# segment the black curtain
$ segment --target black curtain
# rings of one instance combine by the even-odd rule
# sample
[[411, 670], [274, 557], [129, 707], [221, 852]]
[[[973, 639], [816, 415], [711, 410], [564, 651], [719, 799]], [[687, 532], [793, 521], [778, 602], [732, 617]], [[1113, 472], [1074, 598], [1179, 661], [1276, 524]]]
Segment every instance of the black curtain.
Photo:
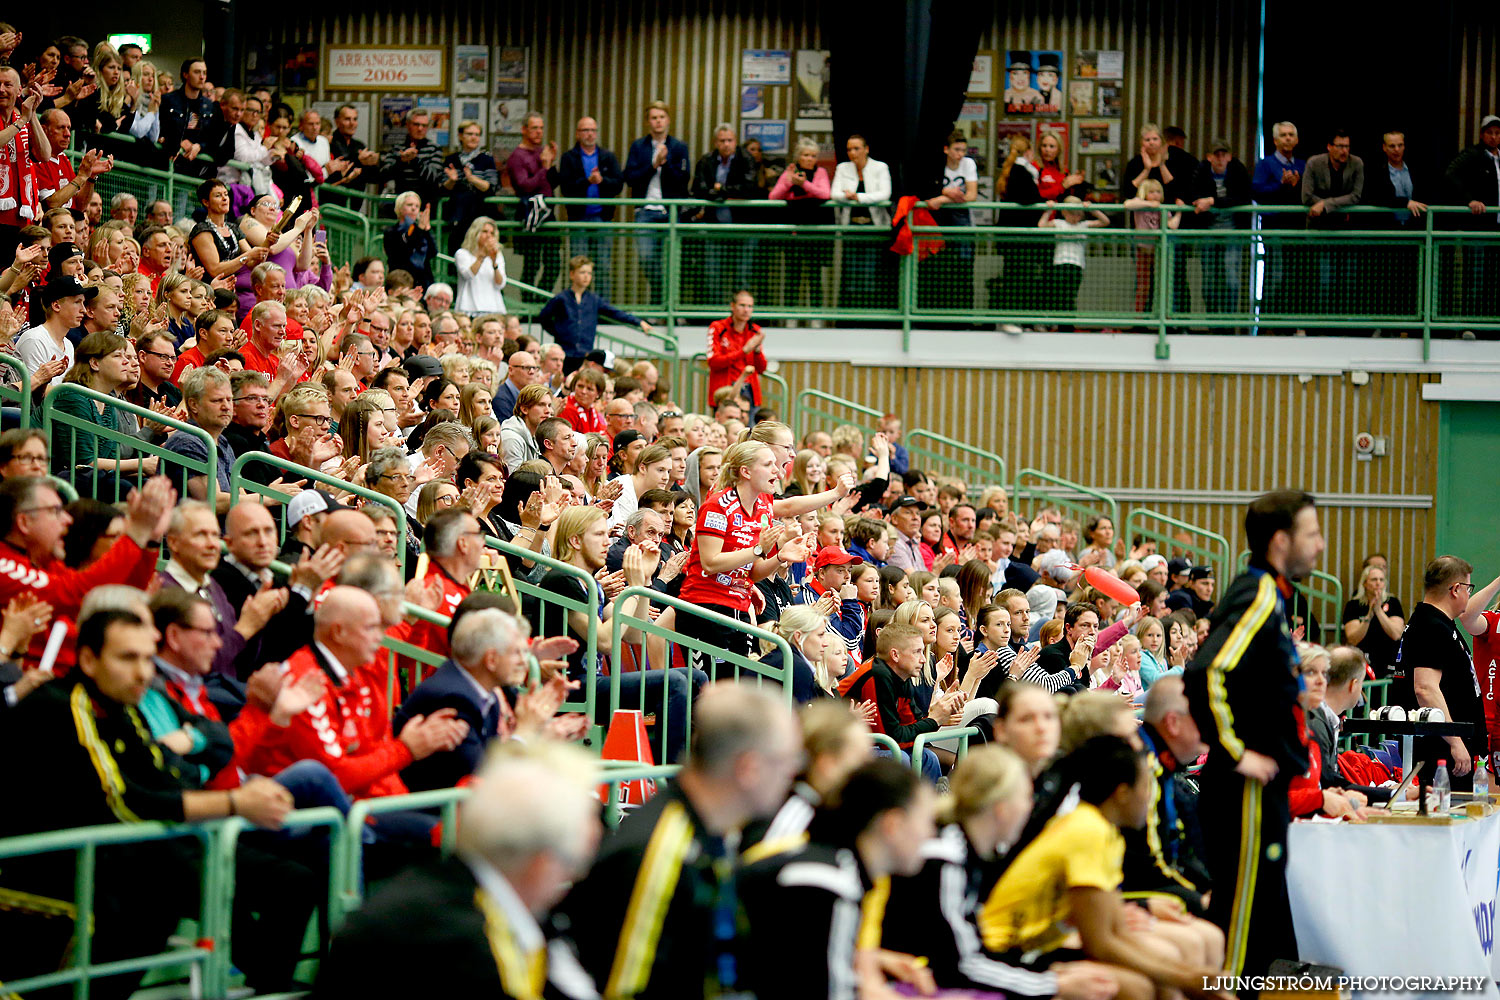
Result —
[[[1270, 129], [1276, 121], [1289, 120], [1298, 125], [1301, 156], [1324, 153], [1330, 131], [1341, 127], [1350, 133], [1353, 152], [1363, 158], [1368, 168], [1385, 163], [1381, 147], [1383, 132], [1404, 131], [1410, 167], [1435, 180], [1458, 149], [1454, 141], [1453, 117], [1460, 98], [1459, 23], [1475, 16], [1475, 8], [1449, 0], [1424, 0], [1416, 17], [1350, 16], [1327, 22], [1311, 17], [1303, 0], [1266, 0], [1264, 104], [1265, 149], [1271, 152]], [[1477, 109], [1471, 141], [1477, 141], [1478, 117], [1490, 109]]]
[[957, 119], [979, 43], [978, 31], [963, 27], [972, 20], [973, 5], [961, 5], [954, 0], [869, 0], [860, 4], [856, 14], [838, 4], [825, 7], [823, 37], [830, 40], [831, 64], [830, 94], [833, 106], [835, 146], [840, 161], [848, 135], [858, 133], [868, 140], [872, 157], [890, 165], [895, 194], [936, 195], [943, 161], [942, 145]]

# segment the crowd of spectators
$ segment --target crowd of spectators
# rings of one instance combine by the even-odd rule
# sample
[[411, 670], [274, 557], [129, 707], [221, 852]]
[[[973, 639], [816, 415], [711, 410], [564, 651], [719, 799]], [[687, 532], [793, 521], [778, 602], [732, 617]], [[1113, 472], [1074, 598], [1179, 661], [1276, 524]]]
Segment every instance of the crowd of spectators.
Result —
[[[49, 403], [53, 427], [0, 433], [0, 661], [0, 744], [45, 766], [10, 769], [0, 784], [0, 835], [147, 819], [189, 821], [239, 815], [265, 830], [241, 841], [233, 959], [257, 990], [289, 989], [328, 853], [315, 837], [273, 834], [289, 811], [479, 781], [459, 835], [465, 866], [391, 882], [334, 947], [324, 971], [332, 995], [373, 974], [387, 934], [438, 934], [442, 922], [411, 924], [409, 907], [430, 906], [522, 950], [495, 954], [506, 995], [540, 995], [531, 959], [546, 942], [534, 920], [562, 900], [579, 954], [548, 946], [550, 976], [611, 996], [681, 996], [713, 983], [767, 994], [791, 975], [832, 993], [893, 978], [1032, 996], [1197, 995], [1226, 958], [1213, 874], [1224, 867], [1193, 822], [1197, 788], [1185, 777], [1213, 740], [1184, 674], [1232, 626], [1212, 569], [1044, 501], [1023, 516], [1002, 486], [926, 474], [906, 452], [900, 416], [796, 436], [761, 396], [767, 340], [731, 255], [715, 271], [731, 313], [709, 325], [706, 412], [687, 412], [654, 362], [620, 360], [595, 345], [598, 317], [638, 323], [591, 289], [610, 247], [562, 261], [536, 241], [517, 245], [528, 279], [568, 281], [543, 311], [546, 344], [504, 311], [499, 228], [482, 202], [499, 170], [463, 125], [460, 152], [445, 161], [414, 114], [406, 148], [382, 158], [352, 141], [352, 119], [290, 121], [259, 95], [211, 89], [199, 59], [160, 103], [86, 102], [144, 73], [140, 59], [61, 39], [57, 62], [0, 71], [0, 140], [36, 165], [15, 173], [14, 261], [1, 276], [0, 348], [26, 368], [33, 391], [5, 416]], [[1356, 817], [1378, 793], [1342, 778], [1331, 751], [1368, 667], [1393, 679], [1395, 700], [1483, 722], [1457, 625], [1489, 642], [1498, 581], [1475, 594], [1466, 562], [1443, 556], [1426, 569], [1424, 598], [1404, 621], [1383, 557], [1369, 558], [1331, 650], [1303, 601], [1285, 600], [1307, 693], [1295, 716], [1309, 768], [1286, 793], [1296, 813]], [[647, 197], [735, 197], [769, 173], [722, 132], [694, 172], [661, 104], [621, 166], [582, 120], [578, 146], [560, 155], [535, 115], [509, 176], [540, 211], [553, 181], [606, 199], [627, 183]], [[96, 963], [158, 948], [193, 903], [191, 843], [116, 848], [94, 911]], [[248, 172], [221, 162], [197, 187], [195, 210], [115, 199], [105, 220], [91, 181], [111, 168], [109, 153], [62, 157], [77, 104], [94, 131], [154, 134], [186, 160], [248, 140], [272, 154]], [[563, 745], [608, 725], [613, 691], [651, 717], [651, 754], [686, 769], [597, 850], [593, 816], [565, 793], [590, 785]], [[805, 149], [772, 186], [816, 212], [830, 193], [848, 224], [888, 224], [889, 173], [857, 135], [831, 180]], [[383, 257], [336, 263], [321, 240], [315, 185], [380, 179], [402, 191]], [[49, 970], [66, 949], [69, 928], [7, 905], [0, 980]], [[438, 817], [399, 809], [370, 822], [369, 877], [429, 852]], [[1131, 209], [1147, 220], [1189, 171], [1182, 157], [1144, 141]], [[1042, 220], [1064, 229], [1090, 225], [1045, 142], [1039, 166], [1011, 155], [1004, 169], [1063, 200]], [[470, 212], [457, 249], [458, 289], [433, 280], [432, 204], [445, 193]], [[960, 225], [974, 185], [954, 137], [934, 209]], [[796, 708], [722, 679], [731, 653], [790, 687]], [[70, 872], [44, 863], [11, 868], [28, 900], [68, 893]], [[1239, 193], [1248, 174], [1216, 143], [1207, 182]], [[1468, 779], [1488, 740], [1449, 740], [1456, 781]], [[1332, 144], [1327, 163], [1289, 165], [1279, 179], [1344, 176]], [[1076, 290], [1081, 258], [1052, 258], [1049, 285]], [[385, 654], [386, 638], [444, 658], [436, 669]], [[1111, 574], [1140, 597], [1127, 604], [1087, 580], [1088, 571]], [[128, 995], [138, 975], [98, 982], [100, 996]], [[405, 602], [449, 617], [447, 629], [403, 614]], [[978, 730], [966, 761], [943, 728]], [[1310, 218], [1345, 207], [1323, 190]], [[952, 888], [974, 878], [988, 886], [981, 900]], [[1486, 149], [1500, 146], [1498, 120], [1485, 122]], [[648, 281], [666, 264], [641, 257]]]

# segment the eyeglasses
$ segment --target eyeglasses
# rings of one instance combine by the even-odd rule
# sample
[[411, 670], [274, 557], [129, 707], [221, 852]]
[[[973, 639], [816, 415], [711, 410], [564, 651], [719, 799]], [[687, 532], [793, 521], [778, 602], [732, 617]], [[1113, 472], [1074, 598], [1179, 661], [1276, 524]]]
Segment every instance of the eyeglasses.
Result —
[[679, 418], [683, 417], [683, 413], [673, 410], [663, 412], [659, 415], [661, 420], [665, 420]]
[[409, 474], [401, 473], [389, 473], [377, 476], [377, 479], [388, 479], [398, 484], [408, 482], [414, 481], [415, 477]]
[[201, 633], [210, 636], [215, 636], [219, 633], [217, 628], [208, 628], [183, 624], [179, 624], [177, 627]]
[[270, 405], [271, 401], [269, 396], [259, 395], [249, 396], [234, 397], [234, 402], [248, 402], [254, 405]]
[[46, 453], [37, 454], [35, 453], [19, 453], [13, 456], [12, 461], [37, 463], [43, 465], [48, 461], [48, 457]]
[[175, 361], [178, 356], [174, 353], [168, 353], [152, 351], [143, 348], [139, 351], [144, 354], [159, 358], [168, 361]]
[[1471, 593], [1476, 589], [1474, 584], [1471, 582], [1461, 582], [1453, 585], [1453, 586], [1466, 588], [1467, 592]]
[[440, 496], [435, 499], [435, 505], [443, 507], [451, 507], [460, 497], [456, 494], [452, 495], [446, 495]]
[[330, 416], [326, 416], [306, 414], [288, 414], [288, 417], [303, 420], [307, 420], [312, 422], [319, 427], [326, 428], [330, 426], [332, 421]]
[[541, 371], [541, 367], [538, 365], [523, 366], [514, 364], [510, 364], [509, 367], [514, 370], [535, 373]]
[[63, 512], [65, 508], [61, 502], [55, 505], [49, 505], [20, 508], [18, 513], [44, 513], [59, 514]]

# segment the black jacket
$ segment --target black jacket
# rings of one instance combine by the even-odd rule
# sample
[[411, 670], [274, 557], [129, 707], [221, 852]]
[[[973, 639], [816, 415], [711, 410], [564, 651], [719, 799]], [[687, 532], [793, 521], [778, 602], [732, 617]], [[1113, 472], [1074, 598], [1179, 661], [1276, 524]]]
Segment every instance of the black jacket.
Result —
[[1255, 562], [1234, 580], [1213, 612], [1211, 632], [1187, 667], [1184, 680], [1192, 714], [1209, 746], [1207, 772], [1231, 772], [1248, 748], [1275, 759], [1283, 776], [1306, 773], [1309, 765], [1308, 752], [1299, 737], [1299, 726], [1293, 712], [1298, 697], [1297, 654], [1287, 625], [1285, 596], [1291, 585], [1265, 564]]
[[462, 743], [454, 750], [435, 753], [406, 767], [401, 773], [403, 781], [412, 792], [455, 786], [463, 778], [475, 772], [482, 761], [487, 744], [496, 737], [499, 705], [487, 716], [474, 684], [463, 675], [462, 668], [450, 660], [423, 681], [405, 698], [392, 720], [392, 734], [398, 737], [405, 726], [414, 716], [425, 716], [445, 707], [455, 709], [458, 718], [468, 724], [469, 730]]
[[1321, 787], [1356, 791], [1364, 794], [1371, 804], [1383, 803], [1390, 799], [1392, 789], [1357, 785], [1344, 776], [1338, 767], [1337, 754], [1332, 729], [1324, 712], [1320, 709], [1308, 713], [1308, 725], [1311, 737], [1317, 742], [1321, 756]]
[[[1490, 209], [1500, 204], [1500, 182], [1491, 157], [1482, 144], [1475, 144], [1460, 152], [1447, 166], [1444, 177], [1452, 203], [1465, 204], [1471, 201], [1479, 201]], [[1490, 213], [1473, 216], [1455, 216], [1461, 228], [1497, 231], [1495, 214]]]
[[[248, 640], [236, 661], [237, 671], [241, 679], [245, 679], [257, 669], [266, 664], [285, 660], [295, 651], [312, 642], [313, 619], [307, 599], [300, 594], [289, 590], [287, 605], [269, 620], [266, 626]], [[209, 576], [221, 586], [237, 613], [242, 613], [244, 604], [258, 589], [237, 567], [222, 559]], [[273, 586], [286, 586], [285, 581], [273, 580]]]
[[1211, 880], [1190, 833], [1196, 832], [1196, 794], [1190, 791], [1183, 779], [1184, 763], [1176, 760], [1157, 731], [1148, 723], [1141, 728], [1141, 736], [1152, 756], [1151, 761], [1156, 784], [1145, 828], [1122, 830], [1126, 845], [1121, 890], [1172, 894], [1182, 899], [1192, 913], [1203, 916], [1201, 897], [1211, 888]]
[[[694, 171], [691, 189], [692, 197], [716, 201], [749, 199], [754, 197], [757, 190], [754, 181], [755, 166], [752, 160], [742, 151], [737, 149], [731, 158], [727, 178], [722, 188], [715, 190], [719, 154], [715, 151], [708, 152], [698, 161]], [[706, 209], [700, 221], [717, 222], [716, 209]]]
[[832, 998], [854, 997], [856, 990], [854, 960], [863, 900], [871, 885], [853, 850], [813, 843], [751, 863], [739, 877], [739, 895], [749, 926], [739, 964], [744, 988], [760, 998], [781, 996]]
[[[583, 165], [583, 153], [580, 147], [576, 144], [562, 154], [558, 162], [559, 194], [569, 198], [588, 198], [589, 183]], [[624, 187], [625, 179], [617, 158], [613, 152], [602, 147], [596, 147], [598, 158], [598, 169], [601, 175], [598, 196], [602, 199], [613, 199], [619, 196]], [[615, 217], [616, 206], [609, 204], [600, 205], [600, 221], [610, 221]], [[586, 206], [569, 206], [569, 219], [582, 220]]]
[[977, 923], [979, 908], [998, 880], [1000, 865], [979, 858], [958, 823], [941, 828], [937, 837], [921, 846], [925, 862], [918, 875], [892, 878], [881, 944], [884, 949], [926, 957], [939, 989], [977, 990], [1026, 997], [1054, 996], [1057, 991], [1057, 974], [1009, 963], [985, 950]]
[[[625, 818], [616, 831], [605, 839], [587, 876], [577, 883], [561, 905], [584, 965], [604, 995], [637, 997], [641, 1000], [663, 1000], [712, 995], [718, 993], [718, 955], [713, 932], [713, 907], [721, 889], [714, 859], [727, 856], [724, 840], [708, 831], [680, 787], [674, 782]], [[615, 957], [629, 949], [636, 958], [615, 968]], [[650, 850], [653, 864], [644, 864]]]
[[[1361, 204], [1406, 210], [1408, 198], [1396, 196], [1386, 161], [1382, 158], [1379, 162], [1367, 160]], [[1370, 213], [1365, 219], [1370, 229], [1391, 229], [1402, 228], [1425, 229], [1425, 220], [1416, 216], [1409, 217], [1405, 223], [1399, 223], [1393, 215]], [[1409, 199], [1431, 204], [1435, 194], [1430, 189], [1432, 185], [1422, 172], [1407, 164], [1414, 189]]]
[[[428, 866], [408, 869], [379, 888], [348, 920], [334, 938], [312, 994], [318, 1000], [353, 997], [433, 995], [433, 974], [436, 969], [443, 987], [437, 992], [446, 997], [514, 998], [529, 995], [526, 982], [509, 982], [500, 971], [491, 934], [504, 935], [505, 925], [489, 926], [478, 900], [478, 883], [464, 862], [455, 858]], [[550, 1000], [584, 995], [562, 986], [578, 978], [577, 964], [566, 942], [555, 938], [546, 926], [548, 977], [542, 996]], [[392, 962], [391, 955], [408, 953], [426, 956], [423, 962]]]
[[[1214, 198], [1214, 208], [1225, 208], [1250, 204], [1253, 200], [1249, 170], [1237, 159], [1231, 159], [1226, 168], [1225, 175], [1226, 197], [1218, 198], [1211, 161], [1205, 159], [1199, 163], [1192, 181], [1189, 202], [1205, 197]], [[1247, 212], [1231, 215], [1235, 229], [1250, 229], [1252, 214]], [[1212, 216], [1187, 214], [1183, 223], [1201, 227], [1211, 220]]]

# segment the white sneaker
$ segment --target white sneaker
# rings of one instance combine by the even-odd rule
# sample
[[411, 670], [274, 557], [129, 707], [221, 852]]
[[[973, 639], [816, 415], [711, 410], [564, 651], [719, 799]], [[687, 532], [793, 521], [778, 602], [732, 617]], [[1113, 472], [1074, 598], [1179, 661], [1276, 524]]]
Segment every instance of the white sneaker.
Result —
[[1020, 335], [1023, 331], [1021, 327], [1012, 323], [1001, 323], [998, 328], [999, 332], [1015, 335]]

